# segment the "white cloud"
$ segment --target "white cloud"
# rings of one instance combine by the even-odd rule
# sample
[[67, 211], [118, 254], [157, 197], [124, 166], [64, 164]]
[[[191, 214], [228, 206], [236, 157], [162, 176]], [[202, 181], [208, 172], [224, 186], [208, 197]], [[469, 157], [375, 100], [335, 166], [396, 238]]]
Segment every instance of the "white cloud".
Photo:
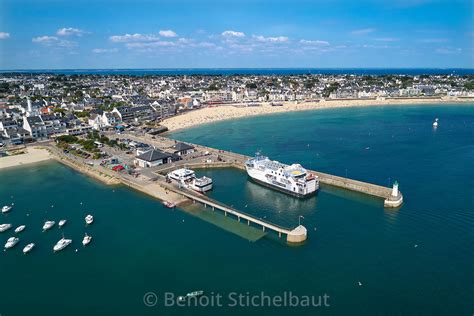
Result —
[[166, 37], [168, 38], [175, 37], [179, 36], [173, 31], [171, 30], [160, 30], [159, 33], [162, 37]]
[[449, 55], [454, 54], [458, 54], [462, 52], [462, 50], [463, 49], [459, 48], [446, 47], [436, 48], [435, 52], [441, 54], [447, 54]]
[[76, 47], [78, 42], [66, 40], [62, 40], [55, 36], [40, 36], [38, 37], [32, 38], [32, 42], [40, 44], [46, 46], [53, 46], [65, 48], [69, 48]]
[[118, 49], [116, 48], [109, 49], [103, 48], [95, 48], [91, 51], [94, 53], [100, 54], [107, 53], [114, 53], [118, 52]]
[[245, 33], [237, 31], [227, 30], [220, 34], [225, 37], [236, 37], [240, 38], [245, 37]]
[[330, 45], [329, 42], [320, 40], [307, 40], [303, 39], [299, 41], [301, 42], [299, 43], [306, 45], [326, 46]]
[[156, 41], [160, 38], [154, 35], [150, 35], [135, 33], [136, 34], [132, 34], [118, 35], [110, 36], [109, 39], [113, 42], [120, 42], [124, 43], [133, 42], [145, 42]]
[[10, 38], [10, 33], [4, 32], [0, 32], [0, 40], [6, 39]]
[[363, 29], [360, 29], [351, 31], [351, 34], [354, 35], [365, 35], [371, 33], [372, 33], [377, 29], [373, 28], [367, 28]]
[[140, 42], [128, 43], [126, 44], [127, 48], [140, 48], [138, 49], [147, 48], [166, 47], [176, 46], [176, 43], [169, 41], [157, 41], [153, 42]]
[[87, 33], [87, 32], [84, 31], [76, 28], [72, 28], [70, 27], [68, 28], [62, 28], [57, 30], [56, 34], [59, 36], [70, 36], [74, 35], [75, 36], [79, 36], [79, 37]]
[[448, 42], [448, 39], [446, 38], [429, 38], [425, 39], [422, 39], [421, 42], [426, 43], [443, 43]]
[[376, 41], [387, 42], [395, 42], [401, 40], [398, 38], [385, 37], [383, 38], [377, 38], [373, 39]]
[[288, 42], [289, 40], [289, 38], [284, 36], [272, 37], [266, 37], [259, 35], [253, 35], [252, 37], [258, 41], [261, 42], [277, 43], [281, 43]]

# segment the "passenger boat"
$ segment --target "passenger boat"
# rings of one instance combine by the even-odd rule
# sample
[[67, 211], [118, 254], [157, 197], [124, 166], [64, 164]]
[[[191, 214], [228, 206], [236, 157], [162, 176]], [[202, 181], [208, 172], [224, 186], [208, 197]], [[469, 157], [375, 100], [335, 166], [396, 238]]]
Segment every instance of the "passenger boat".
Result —
[[25, 254], [29, 252], [34, 248], [35, 244], [34, 243], [30, 243], [26, 245], [23, 249], [23, 253]]
[[2, 207], [2, 213], [6, 213], [9, 212], [12, 208], [12, 206], [11, 206], [6, 205]]
[[213, 185], [213, 180], [210, 178], [204, 176], [199, 178], [197, 178], [194, 171], [190, 169], [185, 168], [181, 168], [168, 173], [167, 178], [171, 180], [174, 180], [180, 184], [188, 187], [198, 192], [203, 193], [208, 191], [212, 189]]
[[15, 233], [19, 233], [23, 231], [26, 227], [26, 225], [23, 225], [19, 226], [15, 229]]
[[88, 225], [92, 224], [94, 219], [93, 220], [93, 216], [89, 214], [89, 215], [86, 216], [85, 219], [86, 224]]
[[19, 238], [15, 237], [10, 237], [7, 241], [4, 247], [5, 249], [9, 249], [13, 247], [19, 242]]
[[92, 238], [91, 236], [87, 235], [87, 232], [84, 237], [82, 242], [83, 246], [85, 246], [89, 244], [91, 242]]
[[203, 193], [208, 191], [212, 189], [213, 184], [213, 180], [210, 178], [204, 176], [199, 178], [194, 178], [189, 185], [191, 189], [195, 190], [195, 191]]
[[1, 224], [0, 227], [0, 232], [4, 232], [10, 229], [13, 226], [10, 224]]
[[68, 245], [72, 243], [72, 240], [70, 239], [66, 239], [63, 237], [57, 242], [53, 248], [54, 253], [55, 252], [60, 251], [67, 247]]
[[55, 225], [55, 221], [46, 221], [43, 226], [43, 231], [45, 231], [50, 229]]
[[255, 158], [247, 160], [245, 164], [246, 170], [251, 179], [252, 179], [258, 183], [273, 189], [298, 197], [306, 197], [316, 193], [319, 188], [319, 180], [317, 176], [309, 172], [300, 165], [298, 164], [287, 165], [276, 161], [272, 161], [267, 157], [256, 154]]

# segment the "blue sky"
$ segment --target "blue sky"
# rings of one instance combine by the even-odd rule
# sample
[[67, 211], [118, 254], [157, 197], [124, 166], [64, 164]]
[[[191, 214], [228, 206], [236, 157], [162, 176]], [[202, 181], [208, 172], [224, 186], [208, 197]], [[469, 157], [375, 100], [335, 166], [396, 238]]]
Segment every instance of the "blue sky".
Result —
[[365, 0], [357, 1], [327, 0], [221, 1], [198, 0], [192, 1], [175, 0], [171, 1], [122, 1], [0, 0], [0, 69], [119, 68], [197, 68], [282, 67], [383, 67], [451, 67], [474, 68], [474, 2], [470, 0]]

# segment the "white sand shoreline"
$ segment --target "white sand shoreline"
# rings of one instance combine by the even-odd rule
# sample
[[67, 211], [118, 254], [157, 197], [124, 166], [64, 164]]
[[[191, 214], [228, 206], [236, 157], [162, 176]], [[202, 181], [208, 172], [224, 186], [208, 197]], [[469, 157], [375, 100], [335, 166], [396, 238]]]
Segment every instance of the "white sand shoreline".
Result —
[[296, 104], [292, 102], [284, 102], [282, 106], [271, 106], [270, 103], [262, 103], [262, 106], [254, 107], [237, 107], [234, 105], [222, 105], [215, 107], [208, 107], [193, 111], [166, 119], [160, 124], [167, 127], [170, 132], [225, 120], [237, 119], [242, 118], [279, 113], [303, 111], [350, 107], [384, 106], [391, 105], [406, 105], [439, 104], [441, 105], [454, 104], [474, 103], [474, 98], [457, 99], [459, 98], [432, 99], [408, 98], [406, 99], [370, 100], [336, 100], [317, 102], [309, 102]]
[[51, 155], [47, 150], [38, 148], [29, 147], [24, 149], [26, 153], [15, 155], [3, 157], [0, 158], [0, 170], [8, 168], [22, 166], [32, 164], [45, 161], [52, 159]]

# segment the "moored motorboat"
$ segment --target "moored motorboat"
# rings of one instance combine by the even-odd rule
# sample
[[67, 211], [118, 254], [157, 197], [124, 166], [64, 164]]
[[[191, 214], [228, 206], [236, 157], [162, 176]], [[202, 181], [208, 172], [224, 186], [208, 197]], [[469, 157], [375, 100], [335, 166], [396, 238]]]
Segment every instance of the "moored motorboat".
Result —
[[23, 249], [23, 253], [25, 254], [29, 252], [34, 248], [35, 244], [34, 243], [30, 243], [26, 245]]
[[7, 223], [8, 224], [1, 224], [0, 227], [0, 232], [4, 232], [8, 230], [12, 227], [12, 225]]
[[68, 245], [72, 243], [72, 240], [70, 239], [66, 239], [63, 237], [57, 242], [53, 248], [54, 253], [55, 252], [60, 251], [67, 247]]
[[198, 192], [203, 193], [204, 193], [212, 189], [213, 185], [213, 180], [210, 178], [204, 176], [199, 178], [194, 178], [191, 182], [189, 186], [190, 186], [190, 188]]
[[435, 121], [433, 123], [433, 127], [436, 127], [434, 128], [438, 127], [438, 123], [439, 119], [437, 118], [435, 118]]
[[15, 233], [19, 233], [23, 231], [26, 227], [26, 225], [23, 225], [19, 226], [15, 229]]
[[176, 204], [168, 201], [165, 201], [164, 200], [163, 205], [168, 208], [172, 208], [176, 207]]
[[84, 237], [82, 242], [83, 246], [85, 246], [89, 244], [91, 242], [92, 238], [91, 236], [90, 236], [86, 233]]
[[7, 241], [4, 247], [6, 249], [12, 248], [13, 247], [19, 242], [19, 238], [15, 237], [10, 237]]
[[11, 206], [6, 205], [2, 207], [2, 213], [6, 213], [9, 212], [12, 208], [12, 206]]
[[46, 221], [43, 226], [43, 231], [49, 230], [51, 228], [55, 225], [55, 221]]
[[67, 222], [67, 220], [63, 219], [59, 221], [58, 225], [61, 229]]
[[93, 216], [89, 214], [89, 215], [86, 216], [85, 219], [86, 224], [88, 225], [92, 224], [94, 219], [93, 220]]

